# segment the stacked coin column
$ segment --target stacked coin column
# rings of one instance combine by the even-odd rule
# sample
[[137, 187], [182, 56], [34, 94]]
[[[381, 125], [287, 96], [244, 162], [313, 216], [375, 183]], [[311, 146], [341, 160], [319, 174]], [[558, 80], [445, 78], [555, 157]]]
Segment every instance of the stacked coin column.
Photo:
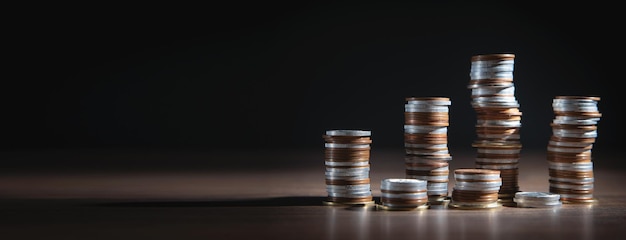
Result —
[[405, 109], [404, 142], [405, 146], [405, 166], [406, 178], [413, 179], [427, 180], [427, 191], [429, 202], [433, 204], [442, 203], [448, 197], [449, 167], [449, 162], [452, 158], [448, 150], [447, 129], [449, 125], [449, 107], [451, 103], [450, 99], [445, 97], [413, 97], [406, 98]]
[[600, 99], [599, 97], [575, 96], [556, 96], [553, 100], [553, 109], [555, 117], [551, 125], [552, 129], [552, 134], [547, 147], [547, 158], [549, 166], [549, 191], [560, 195], [562, 203], [591, 203], [595, 202], [593, 195], [594, 182], [593, 167], [591, 152], [597, 136], [597, 124], [602, 114], [598, 111], [597, 104]]
[[514, 60], [515, 54], [490, 54], [486, 55], [475, 55], [471, 59], [470, 82], [467, 87], [472, 90], [472, 105], [477, 115], [476, 130], [477, 138], [473, 144], [477, 151], [477, 156], [475, 160], [476, 168], [497, 170], [501, 173], [502, 183], [499, 194], [500, 201], [504, 203], [513, 203], [514, 194], [519, 191], [518, 180], [518, 163], [522, 146], [520, 141], [521, 113], [515, 95], [515, 89], [513, 81]]
[[503, 181], [500, 177], [500, 172], [496, 170], [481, 169], [461, 168], [454, 171], [455, 184], [452, 191], [451, 203], [448, 206], [452, 208], [469, 209], [481, 209], [499, 207], [498, 198], [498, 193]]
[[370, 166], [369, 160], [370, 156], [371, 132], [359, 130], [328, 130], [323, 137], [325, 141], [325, 178], [328, 197], [324, 203], [329, 205], [338, 204], [372, 204], [374, 203], [370, 185], [370, 180], [369, 176]]

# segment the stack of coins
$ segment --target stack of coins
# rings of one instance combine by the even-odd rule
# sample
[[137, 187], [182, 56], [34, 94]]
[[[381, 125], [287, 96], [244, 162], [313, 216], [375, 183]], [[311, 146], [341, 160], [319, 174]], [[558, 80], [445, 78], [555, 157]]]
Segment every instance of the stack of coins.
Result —
[[390, 210], [400, 210], [423, 209], [427, 207], [428, 200], [427, 191], [427, 181], [423, 180], [415, 179], [389, 178], [381, 180], [381, 202], [383, 209]]
[[369, 160], [370, 156], [371, 132], [360, 130], [328, 130], [323, 137], [325, 141], [325, 165], [326, 169], [325, 174], [326, 187], [328, 195], [327, 199], [324, 203], [329, 205], [338, 204], [372, 204], [374, 203], [370, 185], [370, 180], [369, 176], [370, 166]]
[[449, 125], [449, 107], [451, 103], [450, 99], [445, 97], [411, 97], [406, 99], [405, 108], [404, 143], [405, 145], [405, 166], [406, 178], [425, 180], [427, 181], [427, 193], [430, 203], [435, 204], [444, 202], [448, 196], [449, 168], [449, 162], [452, 158], [448, 150], [447, 129]]
[[452, 191], [451, 203], [447, 206], [454, 208], [467, 209], [477, 209], [494, 208], [502, 205], [498, 202], [498, 193], [503, 181], [500, 177], [500, 172], [496, 170], [483, 169], [461, 168], [454, 171], [455, 184]]
[[476, 168], [497, 170], [501, 172], [502, 184], [499, 194], [499, 200], [503, 203], [513, 203], [514, 194], [519, 191], [518, 178], [518, 164], [522, 146], [520, 141], [521, 113], [519, 109], [519, 104], [515, 96], [515, 89], [513, 81], [514, 54], [488, 54], [486, 55], [475, 55], [471, 59], [470, 82], [467, 87], [472, 90], [472, 105], [477, 115], [476, 131], [477, 137], [473, 145], [477, 149]]
[[534, 208], [553, 207], [557, 207], [562, 205], [559, 194], [555, 194], [543, 192], [516, 192], [514, 199], [517, 207]]
[[600, 120], [601, 114], [598, 110], [597, 104], [600, 99], [599, 97], [579, 96], [556, 96], [553, 100], [553, 109], [555, 117], [551, 125], [552, 129], [552, 134], [547, 147], [547, 158], [549, 166], [549, 192], [559, 194], [563, 203], [591, 203], [595, 202], [593, 195], [594, 179], [591, 152], [592, 148], [597, 136], [597, 122]]

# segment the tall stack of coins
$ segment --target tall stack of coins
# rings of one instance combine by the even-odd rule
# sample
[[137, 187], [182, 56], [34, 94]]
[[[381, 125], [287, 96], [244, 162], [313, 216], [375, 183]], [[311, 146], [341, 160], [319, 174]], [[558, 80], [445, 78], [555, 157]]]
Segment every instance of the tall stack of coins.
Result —
[[427, 207], [428, 200], [427, 193], [427, 181], [423, 180], [415, 179], [389, 178], [381, 180], [381, 203], [384, 208], [382, 208], [392, 210], [396, 209], [400, 210], [405, 209], [411, 209]]
[[360, 130], [328, 130], [323, 136], [325, 143], [325, 178], [328, 197], [324, 203], [329, 205], [338, 204], [370, 204], [374, 203], [370, 185], [370, 180], [369, 176], [370, 166], [369, 160], [370, 156], [371, 132]]
[[520, 141], [521, 113], [519, 109], [519, 104], [515, 96], [515, 89], [513, 81], [514, 60], [515, 54], [489, 54], [485, 55], [475, 55], [471, 59], [470, 82], [467, 87], [472, 90], [472, 105], [477, 115], [476, 131], [477, 137], [473, 145], [477, 150], [477, 156], [475, 160], [476, 168], [497, 170], [501, 172], [502, 184], [499, 194], [500, 201], [504, 203], [513, 203], [514, 194], [519, 191], [518, 180], [518, 164], [522, 146]]
[[479, 209], [492, 208], [501, 206], [498, 201], [498, 193], [503, 181], [500, 176], [500, 172], [496, 170], [482, 169], [462, 168], [454, 170], [455, 186], [453, 187], [451, 201], [448, 206], [453, 208], [468, 209]]
[[597, 104], [600, 99], [599, 97], [579, 96], [556, 96], [553, 100], [552, 105], [555, 117], [551, 125], [552, 129], [552, 134], [547, 147], [547, 158], [549, 165], [549, 191], [560, 195], [562, 203], [591, 203], [595, 202], [593, 195], [594, 182], [593, 167], [591, 152], [592, 148], [597, 136], [597, 122], [601, 119], [601, 114], [598, 110]]
[[452, 158], [448, 150], [447, 129], [449, 125], [449, 107], [451, 103], [450, 99], [445, 97], [411, 97], [406, 99], [405, 108], [404, 143], [405, 145], [405, 166], [406, 178], [425, 180], [427, 181], [427, 194], [430, 202], [434, 204], [443, 202], [448, 197], [449, 167], [449, 162]]

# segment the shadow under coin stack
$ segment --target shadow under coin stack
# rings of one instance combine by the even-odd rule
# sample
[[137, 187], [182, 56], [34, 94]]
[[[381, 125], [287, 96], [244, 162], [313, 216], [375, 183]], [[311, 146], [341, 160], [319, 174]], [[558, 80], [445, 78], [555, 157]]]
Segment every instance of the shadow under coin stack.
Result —
[[472, 90], [472, 104], [477, 116], [476, 130], [477, 138], [472, 146], [477, 149], [477, 155], [475, 161], [475, 168], [497, 170], [501, 173], [502, 183], [498, 196], [500, 202], [513, 205], [514, 194], [519, 191], [518, 180], [518, 164], [522, 146], [520, 141], [521, 113], [519, 109], [519, 104], [515, 96], [515, 89], [513, 81], [514, 60], [515, 54], [489, 54], [487, 55], [475, 55], [471, 59], [470, 82], [467, 87]]
[[381, 207], [386, 210], [401, 210], [424, 209], [428, 207], [427, 185], [427, 181], [423, 180], [415, 179], [390, 178], [381, 180]]
[[452, 191], [451, 203], [448, 206], [452, 208], [467, 209], [485, 209], [498, 207], [502, 205], [498, 201], [498, 193], [503, 181], [500, 176], [500, 172], [496, 170], [482, 169], [461, 168], [454, 171], [455, 184]]
[[446, 202], [448, 197], [449, 169], [449, 162], [452, 158], [448, 150], [447, 129], [449, 125], [449, 107], [451, 103], [450, 99], [445, 97], [412, 97], [406, 98], [405, 111], [404, 139], [405, 149], [405, 166], [406, 178], [413, 179], [418, 179], [427, 181], [427, 193], [430, 204], [442, 204]]
[[370, 166], [369, 160], [370, 156], [371, 132], [360, 130], [328, 130], [323, 137], [325, 141], [325, 165], [326, 169], [325, 174], [326, 187], [328, 195], [327, 199], [324, 203], [328, 205], [343, 204], [372, 204], [374, 203], [370, 185], [370, 180], [369, 176]]
[[597, 124], [602, 114], [598, 111], [597, 102], [601, 99], [597, 97], [575, 96], [556, 96], [553, 100], [553, 109], [555, 117], [551, 125], [552, 129], [552, 134], [547, 147], [547, 158], [549, 166], [549, 192], [559, 194], [563, 203], [592, 203], [596, 201], [593, 196], [594, 181], [593, 168], [591, 153], [592, 148], [597, 136]]

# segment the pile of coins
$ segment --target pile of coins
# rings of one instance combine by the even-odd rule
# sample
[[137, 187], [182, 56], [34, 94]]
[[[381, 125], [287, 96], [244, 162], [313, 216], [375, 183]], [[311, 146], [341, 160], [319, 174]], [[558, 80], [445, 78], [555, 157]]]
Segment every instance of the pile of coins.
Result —
[[370, 156], [371, 132], [360, 130], [328, 130], [323, 136], [325, 143], [325, 178], [328, 197], [324, 203], [329, 205], [338, 204], [370, 204], [374, 203], [370, 185], [370, 180], [369, 176], [370, 166], [369, 160]]
[[593, 164], [591, 156], [591, 151], [597, 136], [597, 128], [596, 124], [600, 120], [601, 114], [598, 110], [597, 104], [600, 99], [599, 97], [577, 96], [556, 96], [553, 101], [552, 105], [555, 116], [551, 125], [552, 129], [552, 134], [547, 147], [547, 158], [549, 166], [549, 192], [559, 194], [563, 203], [593, 203], [595, 200], [593, 196], [594, 181], [593, 168]]
[[461, 168], [454, 171], [455, 184], [452, 191], [451, 201], [448, 206], [453, 208], [468, 209], [477, 209], [494, 208], [502, 205], [498, 202], [498, 193], [502, 184], [502, 180], [500, 177], [500, 172], [496, 170], [464, 168]]
[[477, 138], [472, 145], [477, 149], [477, 156], [475, 162], [475, 168], [497, 170], [501, 173], [502, 185], [498, 195], [501, 203], [513, 203], [514, 194], [519, 191], [518, 178], [518, 164], [522, 146], [520, 141], [521, 113], [519, 109], [519, 104], [515, 96], [515, 87], [513, 82], [514, 54], [488, 54], [486, 55], [476, 55], [471, 58], [470, 80], [468, 87], [472, 93], [472, 105], [477, 115], [476, 130]]
[[423, 209], [428, 207], [427, 185], [427, 181], [423, 180], [415, 179], [389, 178], [382, 180], [380, 188], [381, 192], [381, 202], [383, 209], [390, 210], [406, 210], [419, 208]]
[[449, 107], [451, 103], [450, 99], [445, 97], [412, 97], [406, 98], [405, 109], [404, 141], [405, 149], [405, 168], [406, 178], [423, 180], [427, 181], [427, 193], [429, 202], [433, 204], [442, 203], [447, 199], [448, 195], [449, 169], [449, 162], [452, 158], [448, 150], [447, 129], [449, 125]]
[[560, 194], [555, 194], [543, 192], [516, 192], [514, 199], [517, 207], [532, 208], [555, 207], [561, 206], [563, 204], [560, 200]]

